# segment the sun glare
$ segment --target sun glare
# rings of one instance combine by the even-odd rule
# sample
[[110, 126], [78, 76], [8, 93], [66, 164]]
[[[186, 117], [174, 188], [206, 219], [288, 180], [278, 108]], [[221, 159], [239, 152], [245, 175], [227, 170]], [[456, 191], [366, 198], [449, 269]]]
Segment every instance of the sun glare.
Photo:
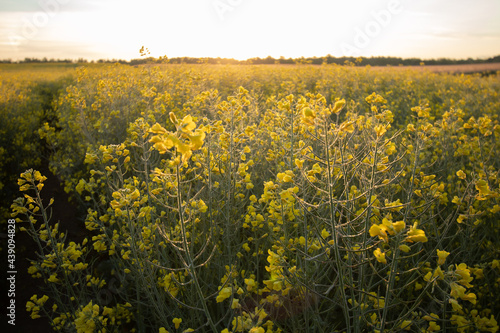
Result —
[[445, 15], [438, 11], [443, 5], [419, 4], [402, 0], [345, 2], [341, 3], [322, 1], [307, 3], [296, 0], [255, 1], [225, 0], [198, 1], [195, 6], [191, 1], [168, 1], [144, 0], [139, 7], [136, 1], [126, 0], [89, 1], [79, 3], [60, 0], [50, 0], [59, 6], [33, 5], [32, 11], [0, 11], [0, 53], [12, 58], [37, 57], [53, 57], [65, 54], [92, 59], [130, 59], [139, 57], [139, 48], [143, 45], [149, 48], [152, 56], [233, 58], [240, 60], [257, 57], [263, 58], [270, 56], [275, 58], [320, 57], [330, 54], [334, 56], [354, 56], [445, 57], [478, 57], [491, 56], [498, 53], [500, 21], [494, 19], [493, 13], [499, 10], [470, 9], [465, 27], [460, 19], [465, 13], [464, 6], [459, 4], [450, 10], [450, 15]]

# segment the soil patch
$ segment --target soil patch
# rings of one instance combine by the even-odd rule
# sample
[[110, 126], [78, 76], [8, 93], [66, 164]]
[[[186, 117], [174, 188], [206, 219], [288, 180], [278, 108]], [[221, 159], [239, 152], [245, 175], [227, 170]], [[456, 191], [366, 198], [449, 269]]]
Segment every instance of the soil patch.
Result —
[[[26, 303], [35, 293], [40, 297], [44, 294], [40, 289], [41, 281], [38, 279], [33, 279], [28, 273], [28, 269], [30, 265], [29, 259], [36, 259], [35, 251], [37, 250], [35, 242], [24, 232], [17, 231], [16, 236], [16, 264], [17, 268], [16, 283], [16, 326], [9, 325], [8, 332], [53, 332], [47, 318], [31, 319], [30, 315], [26, 310]], [[43, 203], [48, 205], [50, 198], [54, 198], [54, 202], [51, 210], [51, 217], [50, 224], [53, 225], [59, 221], [59, 230], [66, 233], [67, 237], [66, 242], [74, 241], [79, 243], [88, 235], [88, 231], [84, 228], [84, 219], [85, 213], [78, 209], [78, 206], [68, 200], [68, 196], [58, 178], [50, 172], [47, 166], [38, 169], [47, 179], [41, 192]]]

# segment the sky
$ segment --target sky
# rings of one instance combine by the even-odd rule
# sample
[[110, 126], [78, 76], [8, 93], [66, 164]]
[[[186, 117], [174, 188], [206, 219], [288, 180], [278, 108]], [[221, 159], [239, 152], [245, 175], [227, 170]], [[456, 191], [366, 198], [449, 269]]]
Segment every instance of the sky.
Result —
[[334, 56], [392, 56], [406, 58], [416, 57], [424, 59], [443, 58], [459, 59], [472, 58], [485, 58], [500, 55], [500, 0], [494, 0], [312, 0], [306, 1], [286, 0], [53, 0], [0, 0], [0, 59], [21, 60], [25, 58], [84, 59], [129, 59], [140, 58], [139, 50], [143, 46], [148, 48], [152, 57], [217, 57], [241, 59], [272, 56], [288, 58]]

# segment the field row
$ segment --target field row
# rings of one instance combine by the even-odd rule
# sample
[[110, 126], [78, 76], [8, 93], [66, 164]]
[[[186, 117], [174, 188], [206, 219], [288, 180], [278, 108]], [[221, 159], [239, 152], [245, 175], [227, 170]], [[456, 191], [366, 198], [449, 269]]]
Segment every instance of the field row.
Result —
[[[32, 318], [47, 317], [55, 330], [84, 332], [105, 331], [321, 332], [402, 331], [429, 332], [447, 329], [462, 332], [498, 332], [499, 254], [500, 181], [499, 138], [500, 83], [497, 76], [435, 74], [427, 71], [330, 66], [192, 66], [134, 67], [117, 65], [77, 68], [49, 81], [12, 72], [2, 78], [1, 179], [9, 196], [22, 192], [5, 214], [13, 213], [20, 229], [28, 233], [37, 245], [28, 272], [42, 288], [26, 304]], [[81, 222], [88, 234], [80, 240], [68, 240], [64, 221], [50, 221], [51, 201], [44, 197], [45, 176], [36, 170], [46, 165], [62, 182], [68, 196], [84, 213]], [[10, 172], [15, 164], [21, 169], [17, 175]]]

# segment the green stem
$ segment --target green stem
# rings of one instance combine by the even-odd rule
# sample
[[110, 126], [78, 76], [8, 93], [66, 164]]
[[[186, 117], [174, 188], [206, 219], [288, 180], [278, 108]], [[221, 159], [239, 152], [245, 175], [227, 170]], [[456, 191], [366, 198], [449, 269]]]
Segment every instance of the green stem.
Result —
[[[397, 269], [400, 250], [399, 251], [399, 246], [395, 247], [393, 256], [390, 268], [389, 280], [386, 291], [385, 296], [385, 302], [381, 320], [381, 327], [380, 331], [383, 332], [385, 328], [388, 309], [390, 304], [391, 292], [393, 288]], [[409, 187], [407, 198], [407, 203], [409, 204], [411, 202], [413, 189], [413, 185], [415, 177], [419, 154], [420, 147], [417, 140], [417, 144], [413, 166], [412, 175]], [[407, 204], [405, 211], [404, 217], [403, 219], [406, 224], [411, 206]], [[402, 237], [402, 232], [396, 237], [396, 244], [400, 244]]]
[[183, 215], [181, 191], [180, 190], [180, 162], [177, 166], [176, 174], [177, 180], [177, 201], [179, 213], [179, 219], [181, 227], [182, 233], [182, 238], [183, 250], [186, 254], [186, 260], [188, 264], [187, 269], [192, 278], [199, 298], [202, 304], [203, 309], [207, 318], [208, 324], [211, 328], [214, 333], [218, 333], [217, 329], [211, 316], [198, 280], [191, 250], [188, 244], [186, 233], [185, 223]]
[[335, 241], [334, 246], [335, 263], [337, 268], [337, 272], [339, 275], [339, 288], [343, 304], [343, 312], [347, 327], [347, 332], [351, 332], [352, 329], [349, 314], [349, 305], [346, 298], [344, 281], [342, 265], [342, 260], [341, 255], [339, 249], [339, 237], [335, 223], [335, 213], [336, 211], [333, 196], [332, 177], [332, 173], [330, 163], [329, 145], [328, 136], [328, 122], [324, 120], [325, 142], [325, 147], [327, 170], [327, 181], [329, 200], [329, 205], [330, 221], [332, 229], [334, 241]]
[[[52, 234], [49, 223], [49, 220], [47, 216], [45, 207], [43, 205], [41, 197], [40, 192], [36, 186], [34, 180], [31, 180], [33, 185], [37, 196], [37, 201], [41, 211], [45, 227], [53, 249], [57, 259], [61, 268], [64, 263], [63, 258], [62, 258], [58, 249], [58, 244], [52, 236]], [[69, 292], [74, 298], [74, 299], [78, 299], [77, 295], [74, 292], [73, 288], [71, 288], [74, 282], [70, 281], [68, 275], [63, 271], [63, 275], [67, 288]], [[62, 242], [62, 243], [64, 247], [64, 242]]]
[[[374, 153], [372, 166], [370, 183], [369, 188], [367, 202], [367, 211], [362, 235], [362, 240], [361, 251], [360, 255], [362, 264], [360, 266], [359, 279], [358, 286], [365, 286], [365, 266], [367, 242], [370, 226], [371, 217], [372, 211], [372, 200], [373, 192], [375, 185], [375, 176], [377, 168], [378, 146], [379, 140], [378, 137], [375, 141]], [[361, 316], [361, 310], [360, 306], [364, 301], [365, 293], [359, 293], [358, 306], [357, 312], [355, 318], [357, 321]], [[356, 332], [359, 332], [360, 325], [356, 325]]]

